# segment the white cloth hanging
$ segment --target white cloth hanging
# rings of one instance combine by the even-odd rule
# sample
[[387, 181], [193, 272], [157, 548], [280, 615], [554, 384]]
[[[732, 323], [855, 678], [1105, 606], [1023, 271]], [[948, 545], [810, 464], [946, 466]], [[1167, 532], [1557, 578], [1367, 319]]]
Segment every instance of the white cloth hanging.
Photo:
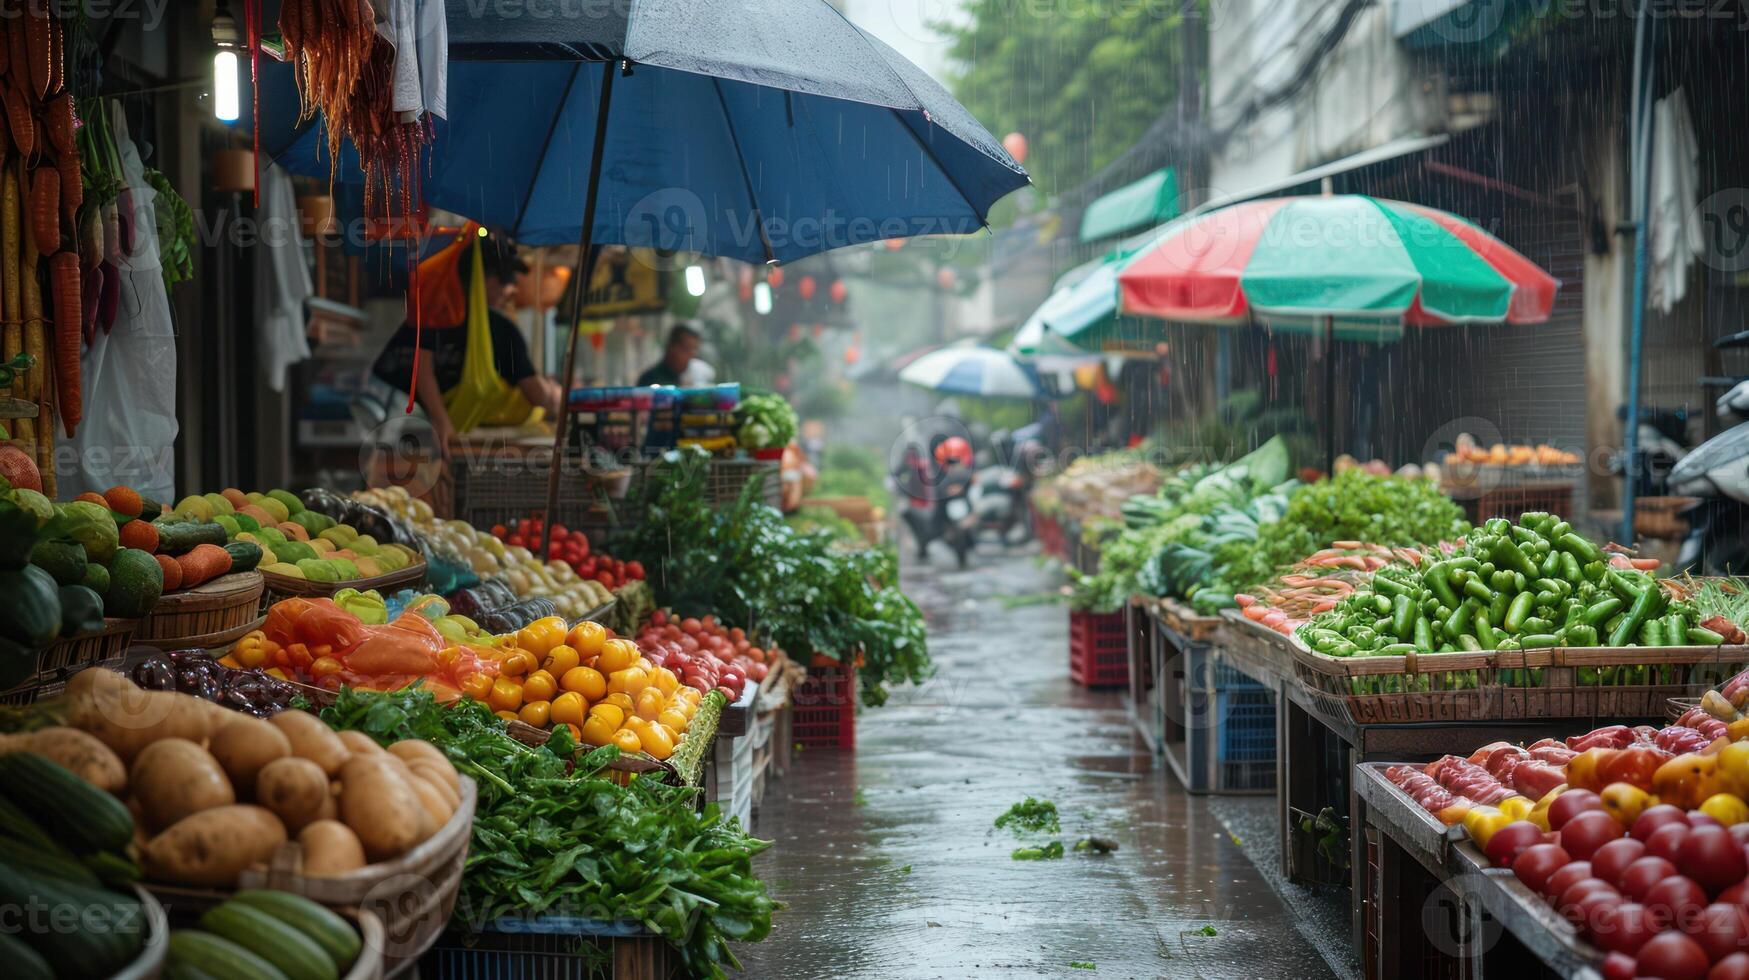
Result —
[[407, 122], [415, 121], [424, 113], [447, 117], [447, 24], [442, 0], [376, 0], [377, 32], [395, 48], [391, 107]]
[[174, 442], [178, 431], [176, 396], [177, 356], [174, 326], [160, 262], [155, 204], [157, 192], [145, 181], [140, 152], [129, 136], [125, 115], [118, 101], [111, 108], [114, 141], [121, 160], [124, 189], [118, 203], [132, 217], [133, 249], [118, 262], [119, 296], [116, 319], [108, 332], [99, 329], [81, 358], [83, 419], [72, 439], [57, 449], [58, 491], [63, 499], [120, 485], [131, 486], [149, 499], [174, 500]]
[[1653, 306], [1666, 314], [1686, 295], [1694, 261], [1704, 253], [1706, 247], [1701, 215], [1697, 214], [1699, 178], [1699, 148], [1683, 89], [1679, 87], [1654, 105], [1652, 196], [1649, 203], [1650, 261], [1649, 287]]
[[305, 258], [295, 194], [289, 174], [276, 163], [262, 168], [260, 203], [257, 216], [262, 232], [260, 243], [254, 250], [256, 293], [256, 317], [261, 363], [269, 387], [276, 392], [285, 390], [289, 367], [310, 358], [305, 303], [314, 290]]

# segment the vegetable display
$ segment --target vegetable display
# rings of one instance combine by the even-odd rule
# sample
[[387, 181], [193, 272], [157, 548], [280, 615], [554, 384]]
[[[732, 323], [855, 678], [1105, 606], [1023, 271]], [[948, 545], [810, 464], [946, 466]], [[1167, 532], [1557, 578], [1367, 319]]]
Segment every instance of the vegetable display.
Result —
[[[303, 499], [285, 490], [245, 493], [230, 487], [222, 492], [188, 496], [157, 519], [160, 554], [178, 556], [179, 572], [164, 571], [177, 579], [180, 588], [189, 589], [220, 575], [247, 567], [291, 578], [322, 582], [342, 582], [375, 577], [400, 570], [424, 560], [418, 550], [387, 539], [395, 531], [385, 526], [363, 528], [347, 524], [305, 504]], [[229, 561], [213, 548], [228, 543], [253, 546], [257, 551], [224, 549]], [[382, 541], [364, 530], [376, 530], [386, 535]]]
[[[646, 574], [641, 563], [624, 561], [598, 550], [593, 550], [588, 536], [582, 530], [568, 529], [563, 525], [555, 523], [551, 530], [547, 553], [548, 562], [561, 561], [568, 565], [585, 581], [595, 581], [610, 591], [625, 582], [643, 580]], [[530, 517], [507, 525], [496, 525], [490, 530], [493, 536], [511, 546], [534, 550], [539, 548], [545, 530], [543, 521], [538, 517]]]
[[[1356, 591], [1301, 627], [1296, 634], [1314, 651], [1337, 657], [1435, 652], [1517, 650], [1554, 647], [1695, 646], [1719, 645], [1725, 636], [1703, 625], [1699, 611], [1691, 601], [1672, 598], [1661, 584], [1626, 555], [1609, 553], [1573, 530], [1570, 524], [1545, 513], [1529, 512], [1516, 523], [1494, 518], [1470, 535], [1453, 555], [1416, 564], [1393, 565], [1375, 572], [1368, 588]], [[1643, 683], [1648, 668], [1616, 668], [1604, 668], [1605, 676], [1580, 676], [1582, 683]]]
[[334, 912], [303, 897], [282, 891], [244, 890], [231, 899], [205, 911], [199, 918], [199, 928], [172, 931], [169, 942], [168, 971], [171, 975], [226, 976], [282, 976], [292, 980], [334, 980], [350, 969], [362, 948], [362, 939], [352, 925]]
[[740, 965], [727, 945], [732, 941], [756, 942], [767, 936], [777, 906], [751, 868], [752, 857], [768, 847], [722, 817], [714, 804], [696, 809], [690, 790], [647, 778], [620, 782], [599, 775], [619, 751], [610, 745], [577, 757], [568, 733], [558, 733], [540, 749], [509, 739], [485, 705], [465, 703], [445, 709], [421, 688], [383, 694], [346, 690], [321, 716], [336, 729], [360, 731], [379, 741], [419, 739], [429, 742], [478, 783], [479, 794], [471, 846], [453, 921], [460, 927], [505, 916], [577, 915], [638, 923], [676, 946], [688, 975], [722, 977]]
[[735, 413], [737, 422], [736, 439], [741, 448], [749, 450], [777, 449], [789, 445], [796, 437], [798, 425], [797, 415], [786, 399], [777, 394], [766, 393], [748, 395], [742, 399]]

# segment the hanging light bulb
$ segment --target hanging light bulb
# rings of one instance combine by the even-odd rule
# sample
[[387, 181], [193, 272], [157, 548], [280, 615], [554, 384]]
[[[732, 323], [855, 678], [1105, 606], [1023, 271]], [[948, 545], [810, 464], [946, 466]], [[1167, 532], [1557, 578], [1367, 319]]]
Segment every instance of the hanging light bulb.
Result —
[[232, 50], [220, 50], [214, 55], [213, 98], [213, 109], [216, 118], [223, 122], [235, 122], [240, 116], [239, 75], [238, 56]]
[[696, 264], [687, 266], [684, 273], [685, 286], [689, 295], [696, 297], [702, 297], [706, 291], [706, 277], [702, 267]]
[[763, 315], [769, 315], [772, 309], [772, 292], [769, 284], [763, 281], [755, 284], [753, 292], [753, 302], [756, 313]]

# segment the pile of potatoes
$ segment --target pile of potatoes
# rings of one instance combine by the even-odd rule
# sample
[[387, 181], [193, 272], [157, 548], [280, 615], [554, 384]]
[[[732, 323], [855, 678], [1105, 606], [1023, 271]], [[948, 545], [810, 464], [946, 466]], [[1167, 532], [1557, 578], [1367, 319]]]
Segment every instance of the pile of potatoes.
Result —
[[288, 709], [264, 721], [176, 691], [143, 691], [121, 674], [89, 668], [69, 683], [67, 721], [113, 753], [117, 765], [93, 764], [73, 770], [125, 799], [134, 814], [143, 870], [149, 879], [174, 884], [233, 887], [243, 869], [269, 862], [284, 842], [294, 838], [301, 844], [304, 875], [333, 877], [400, 856], [434, 834], [449, 821], [460, 803], [460, 777], [439, 749], [425, 741], [409, 740], [383, 747], [361, 732], [334, 732], [312, 714]]

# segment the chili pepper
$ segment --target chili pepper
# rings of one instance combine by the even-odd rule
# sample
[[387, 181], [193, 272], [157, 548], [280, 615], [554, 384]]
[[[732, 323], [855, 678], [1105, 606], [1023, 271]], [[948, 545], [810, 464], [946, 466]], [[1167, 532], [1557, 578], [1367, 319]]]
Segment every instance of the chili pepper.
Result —
[[1688, 628], [1684, 633], [1689, 643], [1697, 645], [1721, 645], [1724, 641], [1724, 637], [1713, 630], [1698, 626]]
[[1551, 550], [1543, 559], [1539, 567], [1539, 571], [1543, 577], [1552, 577], [1560, 573], [1560, 561], [1565, 552]]
[[1440, 602], [1447, 606], [1455, 606], [1458, 601], [1447, 578], [1452, 566], [1447, 560], [1432, 563], [1423, 574], [1423, 582]]
[[1583, 565], [1581, 571], [1581, 577], [1588, 581], [1595, 582], [1601, 581], [1607, 569], [1606, 564], [1600, 560]]
[[1560, 641], [1556, 635], [1549, 633], [1525, 634], [1519, 638], [1519, 645], [1524, 649], [1538, 649], [1558, 646]]
[[1553, 623], [1549, 619], [1532, 616], [1523, 620], [1519, 632], [1526, 633], [1538, 633], [1553, 632], [1555, 628]]
[[1488, 579], [1489, 586], [1496, 591], [1513, 591], [1514, 581], [1511, 571], [1502, 569], [1494, 572]]
[[1570, 553], [1562, 551], [1557, 551], [1550, 554], [1558, 556], [1560, 576], [1570, 582], [1579, 582], [1584, 579], [1578, 559]]
[[1626, 601], [1631, 601], [1637, 599], [1643, 591], [1642, 587], [1617, 570], [1609, 568], [1604, 577], [1606, 584]]
[[1522, 631], [1524, 622], [1529, 616], [1533, 608], [1534, 596], [1528, 592], [1520, 592], [1512, 600], [1502, 622], [1504, 629], [1509, 633], [1517, 634]]
[[1569, 598], [1562, 603], [1562, 618], [1564, 626], [1576, 625], [1583, 622], [1586, 609], [1585, 603], [1573, 598]]
[[1391, 629], [1392, 633], [1397, 637], [1405, 640], [1412, 637], [1415, 623], [1418, 617], [1418, 610], [1412, 599], [1407, 595], [1398, 595], [1394, 601]]
[[1507, 637], [1499, 642], [1494, 649], [1496, 652], [1505, 651], [1516, 651], [1522, 648], [1519, 640], [1514, 637]]
[[1499, 624], [1504, 622], [1512, 597], [1508, 591], [1501, 591], [1496, 593], [1487, 606], [1487, 614], [1490, 623]]
[[1467, 595], [1483, 602], [1491, 601], [1495, 593], [1489, 586], [1478, 577], [1472, 577], [1464, 582], [1463, 591]]
[[1638, 639], [1641, 646], [1650, 647], [1664, 646], [1664, 623], [1658, 618], [1649, 618], [1643, 622], [1638, 633]]
[[1392, 604], [1390, 598], [1382, 595], [1375, 594], [1372, 598], [1374, 607], [1377, 615], [1389, 615], [1392, 610]]
[[1448, 559], [1446, 563], [1450, 569], [1455, 570], [1475, 571], [1480, 568], [1481, 564], [1475, 557], [1467, 555]]
[[1495, 650], [1500, 639], [1496, 633], [1486, 612], [1478, 609], [1473, 618], [1476, 636], [1484, 650]]
[[1663, 620], [1663, 634], [1668, 645], [1680, 645], [1686, 636], [1687, 625], [1678, 613], [1668, 613]]
[[1481, 643], [1475, 636], [1467, 634], [1463, 634], [1458, 637], [1458, 645], [1461, 650], [1467, 652], [1479, 652], [1483, 650]]
[[1537, 568], [1516, 544], [1508, 538], [1503, 538], [1493, 547], [1492, 554], [1497, 565], [1524, 574], [1528, 577], [1535, 577], [1538, 573]]
[[1510, 534], [1513, 525], [1508, 519], [1501, 517], [1494, 517], [1484, 521], [1483, 528], [1488, 534], [1498, 536]]
[[1413, 641], [1416, 648], [1425, 651], [1431, 651], [1434, 647], [1432, 624], [1427, 617], [1423, 616], [1415, 620], [1413, 628]]
[[1414, 590], [1409, 586], [1385, 575], [1375, 575], [1372, 580], [1372, 585], [1376, 593], [1388, 595], [1394, 598], [1398, 596], [1410, 597], [1414, 596]]
[[1447, 637], [1458, 637], [1464, 634], [1471, 621], [1476, 609], [1476, 601], [1472, 598], [1465, 598], [1444, 623]]
[[1601, 551], [1591, 542], [1578, 534], [1568, 531], [1558, 536], [1555, 540], [1556, 546], [1562, 550], [1572, 554], [1581, 562], [1597, 562], [1605, 560]]
[[1404, 642], [1387, 645], [1374, 652], [1375, 656], [1400, 656], [1417, 652], [1415, 644]]
[[1571, 523], [1565, 520], [1560, 520], [1550, 526], [1547, 533], [1547, 537], [1552, 541], [1558, 541], [1560, 537], [1570, 532], [1573, 529]]
[[1590, 626], [1596, 627], [1603, 624], [1623, 609], [1624, 605], [1623, 599], [1611, 596], [1600, 600], [1586, 609], [1584, 615], [1584, 623]]
[[1429, 616], [1436, 615], [1441, 606], [1438, 598], [1429, 593], [1423, 596], [1419, 602], [1418, 605], [1424, 615]]
[[1535, 593], [1536, 602], [1538, 606], [1552, 606], [1560, 603], [1561, 597], [1558, 593], [1546, 591]]
[[1572, 584], [1547, 577], [1537, 578], [1533, 585], [1540, 591], [1550, 591], [1562, 596], [1569, 594], [1572, 589]]
[[1564, 631], [1565, 645], [1573, 647], [1591, 647], [1597, 645], [1598, 637], [1597, 630], [1593, 626], [1584, 624], [1565, 626]]
[[1540, 530], [1547, 525], [1552, 516], [1550, 513], [1541, 511], [1529, 511], [1521, 513], [1520, 524]]

